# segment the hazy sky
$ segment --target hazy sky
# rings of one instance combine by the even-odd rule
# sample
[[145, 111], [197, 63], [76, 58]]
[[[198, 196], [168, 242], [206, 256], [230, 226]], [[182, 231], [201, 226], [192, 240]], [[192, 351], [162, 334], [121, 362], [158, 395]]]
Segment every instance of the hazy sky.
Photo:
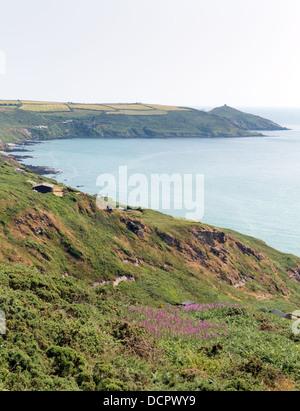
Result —
[[140, 102], [200, 106], [228, 104], [238, 106], [300, 106], [300, 0], [50, 0], [0, 0], [0, 63], [3, 67], [3, 52], [6, 57], [6, 75], [0, 75], [0, 98], [84, 102]]

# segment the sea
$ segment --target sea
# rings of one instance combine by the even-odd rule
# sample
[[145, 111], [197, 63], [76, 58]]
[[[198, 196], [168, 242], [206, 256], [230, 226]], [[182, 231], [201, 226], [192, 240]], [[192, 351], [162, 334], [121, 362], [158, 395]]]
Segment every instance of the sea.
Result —
[[[285, 131], [273, 131], [263, 132], [264, 137], [231, 138], [212, 138], [130, 139], [98, 139], [82, 138], [45, 141], [34, 145], [24, 146], [29, 152], [24, 154], [33, 157], [22, 160], [24, 165], [48, 166], [59, 171], [59, 175], [48, 175], [58, 181], [92, 195], [99, 193], [113, 199], [118, 199], [118, 190], [124, 190], [124, 182], [119, 186], [120, 167], [127, 172], [128, 178], [140, 175], [145, 177], [139, 183], [140, 193], [136, 203], [150, 208], [155, 202], [158, 210], [176, 217], [187, 217], [187, 210], [176, 205], [176, 201], [170, 201], [169, 207], [165, 207], [162, 202], [149, 201], [150, 180], [152, 175], [183, 176], [193, 176], [194, 194], [196, 202], [196, 176], [203, 176], [201, 201], [204, 209], [197, 220], [222, 228], [228, 228], [262, 240], [272, 247], [284, 252], [300, 256], [300, 109], [276, 108], [242, 108], [243, 111], [259, 115], [274, 121], [289, 129]], [[115, 178], [116, 184], [99, 185], [99, 176]], [[132, 180], [129, 189], [133, 190]]]

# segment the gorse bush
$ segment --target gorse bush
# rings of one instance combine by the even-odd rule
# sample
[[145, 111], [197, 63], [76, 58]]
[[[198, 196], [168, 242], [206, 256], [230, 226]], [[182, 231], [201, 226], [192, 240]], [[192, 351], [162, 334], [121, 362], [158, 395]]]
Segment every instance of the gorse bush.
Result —
[[47, 357], [53, 359], [53, 363], [55, 374], [56, 374], [62, 377], [76, 375], [79, 371], [83, 371], [84, 369], [85, 362], [83, 358], [79, 356], [79, 354], [72, 349], [63, 347], [50, 347], [46, 352]]
[[[190, 310], [168, 306], [157, 308], [141, 306], [128, 306], [127, 297], [108, 285], [100, 292], [96, 289], [86, 289], [84, 282], [65, 279], [39, 278], [39, 272], [23, 267], [22, 277], [29, 279], [36, 275], [35, 282], [20, 283], [21, 288], [10, 288], [8, 279], [19, 275], [20, 266], [15, 273], [13, 268], [7, 272], [1, 271], [2, 292], [0, 298], [0, 308], [7, 310], [7, 334], [0, 336], [0, 385], [3, 389], [38, 390], [162, 390], [237, 390], [298, 389], [300, 358], [299, 343], [290, 339], [290, 323], [252, 308], [240, 307], [239, 315], [235, 316], [229, 310], [236, 307], [225, 306], [217, 309], [215, 304], [210, 304], [210, 308]], [[54, 303], [37, 294], [40, 285], [55, 295]], [[271, 329], [260, 329], [263, 323], [272, 324]], [[73, 299], [77, 292], [84, 294], [83, 298]], [[60, 292], [68, 285], [69, 292]], [[201, 328], [199, 324], [211, 324]]]

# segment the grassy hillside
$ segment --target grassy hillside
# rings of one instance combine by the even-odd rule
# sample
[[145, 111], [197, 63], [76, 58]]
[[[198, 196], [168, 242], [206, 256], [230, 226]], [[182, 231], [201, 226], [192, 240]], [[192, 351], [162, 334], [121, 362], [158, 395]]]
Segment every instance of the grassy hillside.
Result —
[[189, 108], [157, 105], [133, 104], [91, 104], [57, 103], [18, 101], [0, 101], [0, 149], [4, 147], [4, 143], [11, 143], [23, 140], [39, 139], [81, 137], [104, 137], [108, 138], [119, 137], [135, 138], [140, 137], [148, 138], [159, 137], [215, 137], [222, 136], [227, 137], [257, 135], [246, 130], [242, 130], [231, 124], [225, 119], [205, 112]]
[[[39, 194], [30, 189], [35, 182], [50, 180], [35, 175], [25, 169], [24, 173], [15, 171], [17, 164], [3, 156], [0, 160], [0, 309], [7, 314], [7, 334], [0, 336], [0, 389], [94, 390], [299, 390], [300, 364], [299, 340], [291, 331], [291, 323], [267, 313], [274, 308], [292, 312], [299, 307], [300, 284], [291, 274], [300, 264], [299, 258], [280, 253], [258, 240], [198, 223], [170, 217], [150, 210], [107, 211], [97, 210], [95, 198], [64, 186], [63, 199], [50, 194]], [[196, 303], [188, 312], [175, 305], [190, 299]]]
[[271, 130], [286, 130], [284, 128], [274, 122], [261, 117], [246, 113], [235, 109], [226, 105], [224, 106], [213, 109], [210, 113], [211, 114], [224, 119], [228, 121], [231, 125], [238, 128], [242, 130], [258, 130], [262, 131]]

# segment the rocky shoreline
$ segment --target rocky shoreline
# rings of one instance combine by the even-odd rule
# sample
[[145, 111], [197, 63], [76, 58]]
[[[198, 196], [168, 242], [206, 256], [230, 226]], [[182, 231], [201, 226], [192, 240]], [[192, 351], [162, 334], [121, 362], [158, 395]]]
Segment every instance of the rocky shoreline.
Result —
[[35, 157], [28, 155], [14, 155], [14, 153], [29, 153], [32, 151], [23, 147], [26, 146], [31, 146], [41, 142], [39, 141], [34, 141], [34, 142], [26, 140], [19, 143], [11, 144], [7, 144], [3, 151], [4, 152], [18, 162], [24, 167], [36, 174], [42, 176], [52, 175], [56, 175], [61, 174], [61, 171], [55, 169], [47, 166], [37, 166], [24, 164], [22, 161], [26, 159], [31, 159]]
[[28, 169], [34, 173], [41, 176], [54, 175], [62, 174], [61, 173], [61, 171], [59, 171], [50, 167], [44, 166], [39, 166], [27, 165], [20, 163], [22, 166]]

